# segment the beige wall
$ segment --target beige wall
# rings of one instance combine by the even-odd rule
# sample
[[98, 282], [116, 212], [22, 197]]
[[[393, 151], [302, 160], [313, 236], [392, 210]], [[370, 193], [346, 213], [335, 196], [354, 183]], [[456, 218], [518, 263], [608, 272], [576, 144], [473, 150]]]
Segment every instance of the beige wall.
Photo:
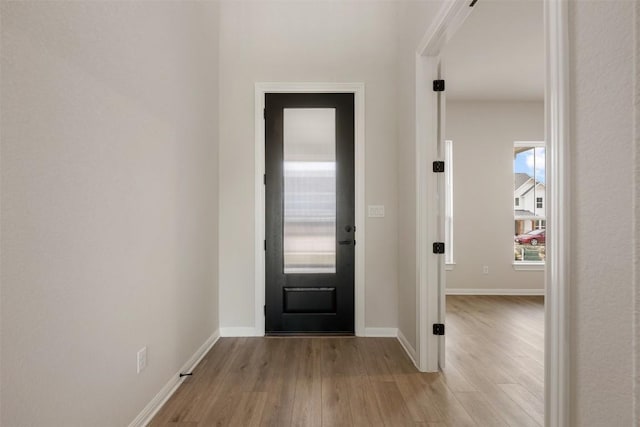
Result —
[[[446, 130], [445, 138], [453, 141], [454, 232], [453, 249], [455, 266], [446, 275], [447, 289], [540, 289], [544, 289], [544, 271], [514, 271], [513, 266], [513, 237], [514, 231], [513, 202], [513, 141], [544, 141], [544, 102], [507, 102], [451, 101], [447, 103]], [[483, 274], [483, 266], [489, 266], [489, 274]]]
[[220, 317], [222, 327], [254, 327], [254, 241], [254, 82], [364, 82], [366, 86], [366, 204], [380, 204], [386, 206], [386, 217], [366, 219], [366, 327], [396, 327], [398, 310], [397, 281], [396, 108], [396, 4], [392, 2], [224, 2], [221, 7], [220, 84]]
[[571, 373], [572, 425], [584, 427], [639, 425], [632, 418], [633, 394], [633, 286], [634, 165], [637, 179], [638, 160], [633, 158], [637, 146], [633, 136], [633, 84], [638, 75], [633, 73], [634, 53], [634, 1], [573, 1], [570, 8], [570, 22], [571, 140], [572, 162], [571, 192], [572, 210], [570, 283], [571, 314]]
[[[2, 2], [1, 151], [1, 288], [2, 426], [127, 426], [217, 328], [216, 254], [217, 196], [217, 8], [215, 3], [133, 2]], [[136, 376], [136, 352], [145, 345], [148, 349], [148, 367]]]

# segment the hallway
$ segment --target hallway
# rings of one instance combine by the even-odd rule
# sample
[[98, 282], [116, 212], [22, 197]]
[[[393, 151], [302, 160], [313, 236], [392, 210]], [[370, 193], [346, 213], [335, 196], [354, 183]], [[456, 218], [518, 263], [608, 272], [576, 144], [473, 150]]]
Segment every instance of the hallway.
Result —
[[448, 364], [444, 374], [424, 374], [417, 371], [395, 338], [222, 338], [156, 416], [151, 426], [247, 426], [252, 425], [295, 426], [377, 425], [400, 426], [426, 425], [431, 426], [543, 426], [543, 355], [544, 309], [542, 297], [487, 297], [449, 296], [448, 300], [447, 343]]

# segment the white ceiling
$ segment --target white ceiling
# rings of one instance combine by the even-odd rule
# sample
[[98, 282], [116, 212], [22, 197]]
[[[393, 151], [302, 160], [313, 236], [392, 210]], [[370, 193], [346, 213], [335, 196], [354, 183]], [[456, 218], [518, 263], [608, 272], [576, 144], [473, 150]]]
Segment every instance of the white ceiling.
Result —
[[463, 100], [544, 100], [544, 39], [543, 2], [539, 0], [478, 0], [473, 11], [446, 47], [444, 54], [444, 76], [446, 83], [447, 99]]

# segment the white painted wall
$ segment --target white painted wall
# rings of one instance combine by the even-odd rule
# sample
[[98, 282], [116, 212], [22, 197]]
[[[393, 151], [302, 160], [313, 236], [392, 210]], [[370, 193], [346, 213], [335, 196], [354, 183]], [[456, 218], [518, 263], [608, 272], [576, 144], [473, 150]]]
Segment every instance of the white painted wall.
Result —
[[[2, 426], [127, 426], [217, 328], [217, 181], [217, 29], [218, 9], [215, 3], [135, 2], [2, 2], [1, 151], [1, 288]], [[145, 345], [148, 349], [148, 368], [136, 376], [136, 351]]]
[[398, 237], [398, 330], [415, 350], [417, 341], [417, 279], [416, 270], [417, 266], [416, 249], [416, 167], [415, 114], [416, 50], [429, 25], [435, 16], [440, 6], [439, 2], [425, 2], [403, 1], [398, 3], [398, 22], [397, 71], [397, 159]]
[[[571, 326], [571, 413], [573, 425], [582, 427], [639, 425], [632, 417], [634, 372], [632, 364], [634, 348], [633, 318], [634, 218], [634, 165], [637, 179], [638, 159], [633, 157], [637, 146], [633, 133], [634, 80], [638, 79], [637, 68], [634, 75], [634, 10], [639, 3], [630, 1], [575, 1], [570, 4], [570, 47], [572, 177], [571, 189], [573, 217], [570, 272]], [[594, 243], [594, 229], [598, 236]]]
[[[513, 166], [514, 141], [544, 141], [544, 102], [515, 102], [451, 101], [447, 104], [446, 139], [453, 140], [454, 235], [453, 248], [455, 265], [452, 271], [447, 271], [446, 278], [447, 289], [544, 289], [544, 271], [514, 271], [513, 266], [514, 209]], [[489, 274], [483, 274], [483, 266], [489, 266]]]
[[[102, 419], [125, 426], [217, 326], [216, 313], [216, 146], [217, 16], [215, 3], [1, 3], [2, 22], [1, 221], [2, 425], [100, 425]], [[367, 221], [367, 326], [397, 326], [415, 344], [414, 184], [413, 163], [413, 42], [420, 38], [437, 3], [289, 3], [226, 3], [222, 5], [221, 66], [220, 250], [221, 310], [224, 326], [253, 326], [253, 303], [253, 82], [274, 80], [321, 81], [365, 81], [367, 88], [367, 203], [387, 205], [387, 219]], [[571, 332], [572, 418], [575, 426], [633, 425], [633, 239], [634, 171], [633, 106], [633, 1], [571, 2], [572, 179]], [[135, 376], [135, 353], [143, 344], [149, 347], [149, 368]], [[592, 245], [593, 230], [598, 229], [598, 245]], [[69, 402], [83, 402], [69, 410]]]
[[635, 183], [634, 208], [635, 232], [634, 252], [635, 254], [633, 279], [634, 277], [634, 315], [635, 319], [634, 326], [634, 343], [633, 343], [635, 355], [634, 362], [634, 421], [636, 425], [640, 424], [640, 315], [640, 238], [640, 202], [640, 172], [638, 147], [640, 146], [640, 77], [638, 77], [638, 70], [640, 70], [640, 8], [636, 3], [635, 12], [635, 65], [636, 75], [634, 76], [635, 96], [635, 135], [634, 142], [635, 146], [634, 151], [635, 169], [634, 173]]
[[220, 81], [220, 233], [219, 250], [220, 280], [220, 319], [222, 327], [254, 327], [254, 320], [254, 130], [254, 82], [364, 82], [366, 87], [366, 126], [365, 133], [366, 155], [366, 204], [386, 205], [386, 217], [366, 219], [366, 327], [396, 327], [398, 314], [397, 269], [397, 216], [396, 117], [397, 4], [393, 2], [315, 2], [281, 1], [236, 2], [228, 1], [221, 4]]

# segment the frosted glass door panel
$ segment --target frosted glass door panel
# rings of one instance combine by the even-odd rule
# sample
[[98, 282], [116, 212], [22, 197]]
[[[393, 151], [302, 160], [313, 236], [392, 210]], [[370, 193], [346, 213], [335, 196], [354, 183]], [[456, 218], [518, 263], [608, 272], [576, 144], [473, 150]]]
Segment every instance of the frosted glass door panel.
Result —
[[336, 112], [335, 108], [285, 108], [283, 112], [284, 190], [284, 273], [336, 273], [336, 142], [335, 119]]

